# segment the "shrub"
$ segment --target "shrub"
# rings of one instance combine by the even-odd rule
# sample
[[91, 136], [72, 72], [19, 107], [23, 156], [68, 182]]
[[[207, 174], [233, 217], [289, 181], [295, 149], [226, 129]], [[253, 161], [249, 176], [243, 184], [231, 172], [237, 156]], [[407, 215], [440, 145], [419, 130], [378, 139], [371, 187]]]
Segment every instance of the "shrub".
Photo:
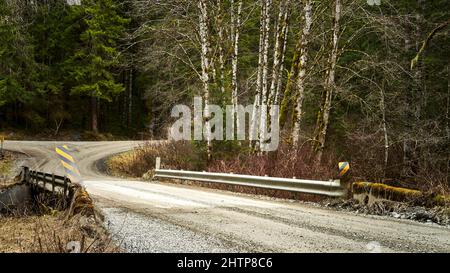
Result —
[[172, 169], [197, 170], [203, 170], [206, 166], [206, 157], [202, 146], [198, 144], [185, 141], [186, 142], [169, 142], [157, 145], [148, 142], [132, 151], [115, 156], [109, 159], [107, 163], [109, 170], [116, 174], [136, 177], [140, 177], [155, 167], [156, 157], [160, 157], [162, 162], [162, 167]]
[[242, 152], [227, 160], [219, 159], [213, 161], [209, 166], [208, 170], [212, 172], [221, 172], [228, 173], [232, 172], [238, 174], [247, 174], [263, 176], [266, 175], [274, 177], [279, 177], [290, 178], [295, 177], [305, 179], [318, 179], [327, 180], [337, 176], [337, 161], [334, 156], [324, 157], [321, 164], [316, 163], [314, 158], [315, 154], [313, 150], [308, 146], [304, 146], [297, 149], [293, 149], [284, 144], [277, 151], [264, 154], [260, 154], [252, 152]]

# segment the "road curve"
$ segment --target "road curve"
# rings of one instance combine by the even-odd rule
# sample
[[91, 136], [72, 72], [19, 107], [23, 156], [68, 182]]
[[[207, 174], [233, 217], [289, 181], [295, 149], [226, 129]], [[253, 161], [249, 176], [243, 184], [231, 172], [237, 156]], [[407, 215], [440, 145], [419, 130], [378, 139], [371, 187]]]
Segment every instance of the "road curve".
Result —
[[30, 156], [29, 166], [47, 172], [63, 173], [53, 148], [66, 143], [72, 149], [84, 179], [83, 183], [105, 215], [106, 224], [115, 237], [127, 251], [140, 252], [450, 252], [450, 228], [387, 217], [364, 215], [322, 208], [313, 204], [267, 198], [194, 187], [118, 179], [101, 173], [97, 168], [97, 162], [107, 156], [132, 149], [143, 143], [134, 141], [108, 142], [64, 142], [6, 141], [5, 149], [24, 153]]

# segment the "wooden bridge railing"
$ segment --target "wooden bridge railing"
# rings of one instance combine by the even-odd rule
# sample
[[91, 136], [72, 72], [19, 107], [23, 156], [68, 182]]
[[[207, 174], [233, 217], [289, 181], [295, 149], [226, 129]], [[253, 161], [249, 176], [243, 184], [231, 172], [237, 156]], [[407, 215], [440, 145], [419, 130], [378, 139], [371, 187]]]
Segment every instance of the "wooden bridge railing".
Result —
[[62, 193], [64, 197], [69, 197], [72, 193], [73, 184], [70, 179], [65, 176], [61, 176], [53, 174], [46, 173], [33, 170], [30, 170], [29, 167], [23, 166], [21, 174], [21, 182], [27, 183], [34, 187], [38, 187], [44, 190], [49, 191], [53, 193]]

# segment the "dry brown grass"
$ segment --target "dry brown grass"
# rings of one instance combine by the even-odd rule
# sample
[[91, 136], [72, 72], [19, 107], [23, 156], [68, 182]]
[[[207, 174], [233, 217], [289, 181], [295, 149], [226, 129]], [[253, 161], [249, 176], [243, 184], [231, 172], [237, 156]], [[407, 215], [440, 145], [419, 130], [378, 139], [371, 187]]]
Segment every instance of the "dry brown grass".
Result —
[[84, 187], [78, 187], [75, 191], [71, 205], [69, 209], [69, 214], [71, 215], [75, 215], [80, 214], [86, 216], [95, 216], [95, 210], [93, 202], [87, 191], [86, 191]]
[[64, 213], [59, 212], [53, 215], [44, 215], [24, 216], [20, 217], [14, 216], [0, 216], [0, 252], [15, 253], [66, 253], [71, 251], [68, 247], [69, 242], [78, 242], [80, 246], [80, 252], [92, 253], [105, 252], [118, 252], [119, 250], [112, 242], [106, 231], [96, 223], [94, 219], [78, 215], [68, 219]]
[[321, 164], [315, 164], [313, 151], [308, 147], [303, 147], [299, 149], [290, 149], [285, 146], [280, 147], [276, 152], [260, 155], [244, 149], [234, 152], [233, 156], [229, 156], [224, 159], [218, 158], [212, 161], [207, 165], [206, 159], [202, 153], [189, 142], [171, 142], [157, 146], [146, 144], [132, 151], [124, 153], [111, 157], [107, 162], [109, 171], [114, 175], [123, 176], [140, 177], [151, 169], [154, 169], [156, 157], [161, 157], [162, 161], [162, 168], [171, 169], [178, 169], [196, 171], [207, 170], [213, 172], [218, 172], [255, 175], [292, 178], [293, 177], [308, 179], [322, 179], [327, 180], [337, 175], [337, 160], [331, 156], [324, 159]]
[[163, 167], [168, 168], [190, 170], [200, 170], [204, 168], [206, 164], [202, 157], [189, 142], [169, 142], [157, 146], [147, 143], [129, 152], [124, 153], [111, 157], [107, 162], [108, 169], [113, 174], [118, 176], [139, 177], [148, 172], [149, 170], [154, 169], [156, 157], [161, 157]]

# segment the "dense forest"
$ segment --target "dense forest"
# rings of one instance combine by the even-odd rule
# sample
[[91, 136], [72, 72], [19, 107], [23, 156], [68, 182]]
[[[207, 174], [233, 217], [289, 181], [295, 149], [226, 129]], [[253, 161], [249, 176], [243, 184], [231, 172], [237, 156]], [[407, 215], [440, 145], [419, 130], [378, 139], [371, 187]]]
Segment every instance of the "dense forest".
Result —
[[[0, 130], [48, 131], [56, 134], [65, 130], [91, 131], [134, 137], [142, 131], [154, 138], [164, 138], [173, 119], [168, 118], [173, 106], [180, 103], [192, 105], [194, 96], [202, 96], [206, 102], [221, 105], [279, 105], [283, 147], [298, 149], [309, 147], [319, 162], [328, 154], [362, 165], [377, 179], [400, 178], [424, 179], [440, 185], [448, 185], [450, 162], [450, 4], [448, 0], [368, 0], [165, 0], [81, 0], [0, 0]], [[266, 123], [270, 114], [260, 112], [261, 124]], [[262, 142], [249, 144], [255, 151]]]

